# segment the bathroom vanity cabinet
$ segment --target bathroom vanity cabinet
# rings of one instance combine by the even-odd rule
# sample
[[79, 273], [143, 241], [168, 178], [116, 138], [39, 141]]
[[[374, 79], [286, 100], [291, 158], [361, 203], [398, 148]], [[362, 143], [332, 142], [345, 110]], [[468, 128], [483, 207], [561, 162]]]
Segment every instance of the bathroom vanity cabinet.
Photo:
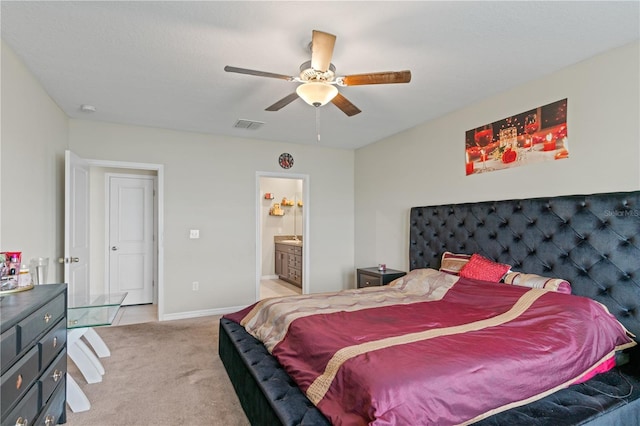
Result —
[[302, 243], [298, 242], [299, 243], [276, 242], [275, 245], [275, 274], [281, 279], [302, 288], [302, 252], [303, 248]]

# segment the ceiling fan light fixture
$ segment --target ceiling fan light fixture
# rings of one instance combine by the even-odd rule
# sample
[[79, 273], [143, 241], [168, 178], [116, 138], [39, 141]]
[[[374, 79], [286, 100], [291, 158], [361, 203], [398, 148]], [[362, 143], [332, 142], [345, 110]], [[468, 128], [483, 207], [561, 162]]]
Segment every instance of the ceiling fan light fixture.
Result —
[[328, 83], [320, 82], [308, 82], [297, 86], [296, 92], [300, 98], [310, 105], [317, 107], [325, 105], [333, 99], [338, 93], [338, 89], [334, 86]]

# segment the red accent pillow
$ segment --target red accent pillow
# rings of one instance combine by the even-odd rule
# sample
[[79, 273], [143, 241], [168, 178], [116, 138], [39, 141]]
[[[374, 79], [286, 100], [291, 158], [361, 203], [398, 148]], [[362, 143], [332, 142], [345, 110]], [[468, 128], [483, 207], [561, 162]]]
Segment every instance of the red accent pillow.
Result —
[[463, 277], [487, 281], [498, 282], [507, 274], [511, 268], [510, 265], [494, 262], [476, 253], [472, 255], [468, 263], [461, 268], [459, 276]]

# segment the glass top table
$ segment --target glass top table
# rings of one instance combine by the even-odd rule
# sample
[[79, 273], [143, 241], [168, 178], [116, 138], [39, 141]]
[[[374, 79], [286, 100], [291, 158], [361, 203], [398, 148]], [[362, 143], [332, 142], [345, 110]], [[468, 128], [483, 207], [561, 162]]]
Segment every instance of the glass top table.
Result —
[[[69, 297], [67, 309], [67, 330], [67, 354], [76, 365], [88, 383], [96, 383], [102, 381], [102, 377], [105, 373], [104, 367], [98, 358], [110, 356], [110, 352], [106, 344], [95, 331], [92, 327], [107, 326], [112, 324], [127, 294], [127, 292], [92, 295], [75, 295]], [[80, 412], [89, 410], [91, 405], [87, 397], [74, 379], [71, 374], [67, 374], [67, 401], [73, 412]], [[87, 343], [92, 346], [94, 350], [90, 349]]]
[[69, 305], [67, 314], [68, 318], [67, 328], [70, 329], [102, 326], [111, 325], [122, 303], [127, 295], [127, 292], [119, 293], [101, 294], [94, 297], [87, 298], [81, 301], [75, 301]]

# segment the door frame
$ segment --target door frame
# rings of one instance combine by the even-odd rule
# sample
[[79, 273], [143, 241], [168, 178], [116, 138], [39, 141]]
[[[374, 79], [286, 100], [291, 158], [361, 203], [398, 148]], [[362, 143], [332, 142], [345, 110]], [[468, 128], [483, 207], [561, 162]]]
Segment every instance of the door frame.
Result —
[[309, 293], [310, 262], [309, 261], [310, 256], [311, 240], [309, 231], [310, 191], [310, 175], [278, 172], [264, 172], [258, 171], [256, 174], [256, 194], [255, 198], [256, 202], [255, 206], [256, 228], [256, 264], [255, 268], [256, 274], [255, 300], [258, 301], [260, 297], [260, 283], [262, 275], [262, 259], [261, 212], [261, 198], [260, 177], [302, 180], [303, 190], [302, 229], [303, 241], [303, 257], [302, 261], [303, 265], [302, 290], [302, 294]]
[[[110, 200], [111, 177], [152, 180], [154, 193], [157, 194], [158, 179], [156, 175], [134, 174], [108, 172], [104, 174], [105, 180], [105, 243], [110, 241], [110, 208], [111, 198]], [[158, 262], [157, 258], [158, 248], [158, 241], [156, 225], [158, 218], [158, 213], [159, 207], [156, 202], [156, 197], [154, 195], [152, 217], [154, 237], [153, 246], [153, 253], [152, 276], [153, 283], [152, 294], [152, 304], [158, 304], [158, 285], [156, 285], [158, 278]], [[110, 281], [111, 277], [110, 270], [110, 251], [107, 247], [105, 251], [104, 286], [106, 293], [110, 292]]]
[[155, 227], [157, 254], [156, 274], [157, 280], [157, 309], [158, 321], [163, 321], [165, 318], [164, 293], [164, 165], [160, 164], [117, 161], [90, 159], [86, 159], [90, 166], [109, 168], [149, 170], [156, 171], [156, 206], [157, 210]]

